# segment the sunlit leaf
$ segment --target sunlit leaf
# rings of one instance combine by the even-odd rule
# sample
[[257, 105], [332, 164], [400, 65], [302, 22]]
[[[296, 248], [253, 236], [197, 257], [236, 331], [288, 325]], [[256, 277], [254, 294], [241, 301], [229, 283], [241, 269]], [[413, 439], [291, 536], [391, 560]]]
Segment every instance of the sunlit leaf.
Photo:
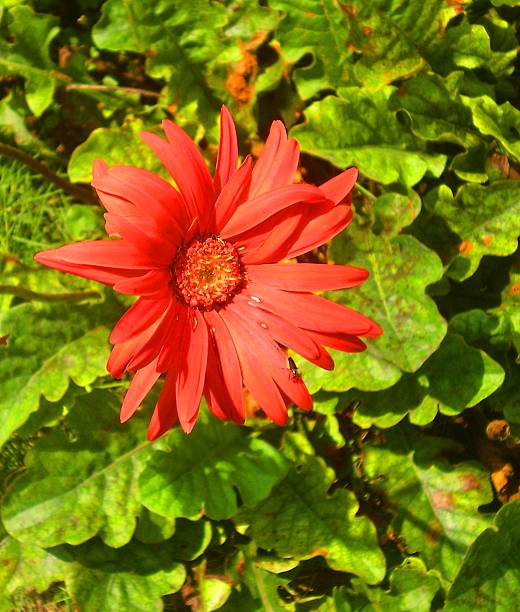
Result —
[[31, 7], [26, 5], [14, 6], [7, 11], [9, 31], [14, 39], [14, 43], [0, 38], [0, 74], [14, 74], [23, 76], [25, 80], [25, 93], [28, 106], [35, 115], [39, 116], [49, 107], [52, 102], [57, 79], [64, 81], [68, 80], [67, 76], [59, 73], [50, 57], [49, 45], [59, 32], [58, 19], [54, 16], [35, 13]]
[[62, 398], [67, 390], [70, 378], [79, 386], [89, 385], [98, 377], [106, 374], [106, 362], [108, 355], [108, 329], [100, 323], [100, 319], [110, 320], [104, 307], [81, 307], [68, 304], [34, 304], [26, 303], [13, 308], [0, 320], [0, 335], [7, 335], [7, 346], [2, 349], [2, 359], [0, 363], [0, 413], [1, 417], [0, 432], [0, 444], [4, 443], [15, 430], [25, 423], [30, 414], [38, 409], [41, 394], [49, 401], [56, 402]]
[[392, 528], [403, 538], [408, 553], [420, 553], [429, 569], [438, 569], [446, 578], [453, 579], [470, 545], [476, 537], [489, 523], [489, 516], [479, 513], [479, 506], [491, 502], [491, 492], [487, 474], [478, 464], [466, 462], [452, 465], [446, 458], [448, 453], [457, 451], [457, 446], [446, 439], [420, 435], [418, 431], [406, 428], [401, 428], [385, 433], [386, 441], [382, 446], [367, 446], [364, 467], [366, 475], [373, 480], [373, 486], [382, 491], [389, 511], [393, 516]]
[[148, 442], [143, 442], [144, 434], [142, 423], [135, 419], [124, 429], [119, 423], [117, 411], [119, 399], [108, 392], [91, 392], [78, 399], [64, 422], [64, 428], [57, 428], [37, 441], [29, 454], [26, 471], [15, 480], [3, 502], [2, 519], [7, 530], [17, 539], [47, 547], [63, 543], [80, 544], [98, 533], [109, 546], [120, 547], [129, 541], [135, 529], [140, 504], [137, 480], [150, 449]]
[[30, 543], [23, 544], [11, 537], [7, 536], [0, 543], [0, 611], [7, 611], [15, 609], [13, 595], [27, 594], [32, 591], [43, 592], [54, 582], [63, 581], [64, 563], [48, 552]]
[[140, 485], [143, 504], [154, 512], [164, 516], [194, 518], [204, 513], [211, 518], [219, 520], [233, 516], [238, 506], [236, 486], [244, 503], [251, 506], [266, 497], [274, 486], [283, 478], [288, 468], [286, 460], [275, 448], [262, 440], [249, 435], [248, 430], [229, 423], [223, 423], [212, 417], [200, 415], [196, 430], [188, 437], [180, 430], [173, 430], [169, 436], [168, 441], [172, 448], [171, 452], [159, 451], [152, 453], [147, 466], [140, 480]]
[[460, 336], [453, 334], [448, 334], [438, 349], [415, 374], [403, 376], [397, 384], [383, 392], [375, 393], [365, 393], [353, 391], [348, 395], [360, 402], [354, 418], [355, 422], [362, 427], [367, 429], [374, 424], [380, 427], [392, 427], [408, 414], [412, 423], [424, 425], [432, 421], [439, 412], [450, 415], [455, 415], [470, 407], [474, 406], [494, 392], [504, 381], [504, 372], [501, 366], [484, 352], [468, 346]]
[[308, 457], [291, 468], [287, 477], [274, 489], [269, 497], [254, 508], [241, 512], [239, 520], [250, 525], [246, 533], [262, 548], [275, 551], [280, 557], [293, 557], [297, 559], [308, 559], [319, 555], [325, 557], [330, 568], [359, 575], [370, 584], [378, 583], [384, 576], [384, 558], [377, 545], [374, 527], [366, 517], [356, 517], [358, 504], [352, 492], [340, 489], [331, 494], [327, 492], [335, 474], [321, 459]]
[[305, 110], [306, 122], [291, 129], [292, 135], [298, 139], [304, 151], [327, 160], [342, 169], [352, 165], [358, 166], [361, 173], [384, 184], [399, 182], [411, 187], [422, 179], [427, 172], [439, 177], [444, 168], [446, 156], [436, 153], [429, 153], [421, 142], [412, 135], [405, 132], [392, 111], [388, 108], [388, 99], [395, 89], [388, 87], [375, 93], [370, 93], [363, 89], [352, 87], [341, 91], [343, 98], [328, 97], [311, 105]]
[[516, 500], [506, 505], [497, 514], [493, 524], [481, 533], [469, 549], [462, 565], [447, 595], [447, 603], [444, 609], [448, 612], [456, 612], [473, 609], [486, 609], [507, 612], [513, 604], [520, 590], [520, 501]]

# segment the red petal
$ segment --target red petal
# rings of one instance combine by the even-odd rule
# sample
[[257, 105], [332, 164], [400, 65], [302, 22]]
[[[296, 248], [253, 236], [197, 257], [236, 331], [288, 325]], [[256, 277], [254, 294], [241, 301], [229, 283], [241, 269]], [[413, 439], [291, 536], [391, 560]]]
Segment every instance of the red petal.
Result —
[[187, 434], [192, 431], [196, 421], [203, 389], [207, 366], [208, 342], [208, 330], [204, 318], [200, 312], [195, 310], [188, 313], [188, 323], [185, 327], [184, 337], [180, 349], [181, 357], [176, 386], [177, 407], [180, 425]]
[[[178, 242], [188, 222], [189, 217], [183, 199], [175, 189], [165, 181], [154, 174], [143, 169], [123, 166], [114, 166], [106, 174], [92, 181], [103, 203], [107, 196], [116, 196], [120, 201], [108, 199], [106, 207], [109, 211], [123, 216], [134, 216], [143, 223], [148, 219], [153, 219], [160, 228], [164, 237]], [[123, 206], [125, 200], [133, 204], [132, 209]], [[113, 209], [115, 204], [118, 209]]]
[[137, 371], [133, 377], [128, 390], [125, 395], [121, 409], [120, 416], [120, 420], [122, 423], [131, 418], [159, 377], [161, 375], [155, 370], [156, 360]]
[[[285, 258], [285, 254], [294, 241], [305, 218], [305, 211], [309, 209], [307, 205], [297, 205], [285, 210], [264, 222], [260, 227], [254, 229], [258, 230], [262, 230], [262, 241], [255, 248], [251, 248], [255, 241], [252, 237], [242, 254], [242, 260], [244, 264], [259, 264], [267, 262], [276, 262]], [[266, 231], [269, 227], [273, 228], [267, 232]]]
[[318, 187], [307, 184], [297, 184], [278, 188], [249, 200], [238, 208], [221, 232], [221, 236], [226, 239], [240, 234], [258, 225], [263, 221], [280, 211], [302, 202], [310, 204], [319, 204], [328, 202]]
[[375, 324], [365, 316], [343, 305], [313, 294], [288, 292], [272, 288], [265, 285], [249, 282], [247, 292], [250, 297], [249, 301], [251, 305], [264, 308], [291, 321], [296, 325], [309, 330], [330, 333], [344, 333], [363, 336], [369, 334], [373, 329]]
[[236, 170], [238, 161], [238, 144], [235, 126], [230, 113], [226, 106], [222, 106], [220, 116], [220, 136], [219, 147], [215, 171], [214, 184], [215, 193], [219, 194]]
[[231, 419], [239, 423], [243, 423], [245, 418], [242, 375], [239, 361], [233, 340], [225, 323], [216, 311], [210, 311], [203, 314], [210, 329], [211, 367], [208, 360], [207, 378], [209, 389]]
[[172, 317], [172, 324], [167, 333], [162, 347], [159, 356], [157, 368], [159, 372], [165, 372], [171, 369], [176, 369], [178, 361], [180, 357], [180, 352], [179, 348], [181, 344], [184, 333], [184, 329], [187, 323], [188, 312], [188, 308], [182, 304], [178, 303], [174, 317]]
[[226, 224], [235, 211], [238, 205], [242, 204], [246, 199], [250, 184], [251, 179], [252, 161], [249, 155], [224, 186], [215, 204], [214, 212], [214, 219], [211, 227], [218, 233], [222, 227]]
[[166, 119], [163, 123], [163, 128], [170, 143], [167, 143], [159, 137], [147, 132], [142, 132], [141, 136], [143, 140], [155, 153], [162, 161], [178, 187], [188, 207], [191, 218], [198, 216], [204, 228], [207, 215], [215, 199], [212, 180], [205, 163], [197, 147], [189, 137], [181, 128]]
[[274, 264], [252, 265], [248, 266], [248, 278], [254, 282], [258, 282], [281, 289], [293, 291], [323, 291], [354, 287], [363, 283], [368, 277], [368, 272], [363, 269], [350, 266], [319, 264]]
[[314, 335], [308, 331], [296, 326], [288, 320], [277, 314], [272, 313], [266, 310], [252, 306], [246, 301], [247, 299], [239, 295], [236, 299], [237, 307], [241, 308], [247, 319], [252, 319], [256, 321], [266, 334], [282, 345], [295, 351], [309, 361], [322, 368], [328, 370], [332, 370], [334, 366], [334, 362], [329, 354], [319, 343], [314, 340]]
[[112, 213], [105, 213], [105, 217], [107, 224], [111, 231], [111, 234], [115, 233], [129, 243], [133, 245], [140, 251], [145, 253], [159, 265], [169, 265], [172, 261], [175, 253], [176, 245], [180, 240], [176, 244], [165, 237], [149, 218], [145, 224], [141, 217], [133, 216], [127, 216], [123, 217], [115, 215]]
[[308, 360], [312, 360], [318, 358], [320, 354], [320, 348], [304, 329], [299, 328], [287, 320], [278, 315], [262, 309], [250, 305], [246, 300], [236, 299], [236, 307], [245, 319], [259, 326], [263, 333], [269, 336], [284, 346], [292, 349]]
[[113, 344], [125, 342], [137, 335], [149, 327], [158, 319], [163, 315], [168, 306], [170, 299], [159, 300], [139, 298], [132, 305], [123, 315], [116, 324], [111, 332], [110, 341]]
[[262, 363], [277, 385], [292, 402], [306, 410], [312, 408], [312, 399], [306, 387], [300, 378], [293, 375], [288, 365], [287, 357], [277, 344], [262, 329], [251, 324], [249, 313], [242, 308], [237, 304], [232, 307], [234, 313], [240, 318], [244, 331], [249, 335], [256, 352], [262, 357]]
[[274, 121], [271, 126], [270, 132], [265, 145], [253, 170], [253, 176], [250, 193], [250, 198], [255, 198], [262, 194], [279, 187], [292, 184], [299, 160], [299, 144], [293, 139], [287, 139], [286, 129], [281, 121]]
[[148, 364], [158, 356], [161, 350], [164, 345], [172, 325], [175, 325], [177, 311], [180, 306], [176, 300], [172, 300], [160, 319], [152, 326], [148, 330], [146, 341], [136, 350], [125, 368], [129, 371], [134, 371], [139, 369]]
[[221, 315], [225, 322], [233, 339], [239, 357], [244, 383], [265, 413], [271, 420], [280, 425], [285, 425], [287, 421], [287, 409], [279, 390], [266, 368], [264, 353], [256, 344], [252, 345], [252, 333], [244, 324], [241, 318], [233, 310], [231, 306], [221, 311]]
[[121, 280], [114, 284], [113, 289], [121, 293], [128, 295], [135, 295], [153, 297], [157, 299], [165, 298], [171, 294], [170, 284], [171, 280], [171, 271], [167, 268], [160, 268], [162, 269], [152, 270], [139, 277]]
[[290, 246], [284, 256], [287, 258], [293, 258], [312, 250], [326, 243], [346, 228], [352, 219], [352, 211], [349, 204], [340, 204], [329, 210], [310, 218], [306, 224], [300, 231], [299, 235]]
[[155, 440], [171, 428], [178, 419], [175, 392], [176, 378], [176, 374], [173, 372], [168, 374], [165, 380], [163, 388], [153, 414], [149, 425], [147, 437], [149, 441]]
[[357, 168], [352, 167], [319, 186], [328, 200], [330, 200], [337, 204], [344, 201], [350, 193], [355, 185], [358, 177], [358, 172]]
[[80, 246], [85, 243], [78, 243], [55, 249], [42, 251], [34, 256], [35, 261], [43, 265], [65, 272], [106, 284], [112, 286], [118, 282], [128, 278], [139, 277], [146, 273], [146, 268], [136, 269], [130, 265], [126, 270], [118, 264], [122, 263], [112, 259], [112, 265], [104, 265], [89, 263], [88, 259], [84, 264], [67, 261], [68, 255], [71, 251], [78, 251], [75, 247]]
[[367, 348], [365, 343], [356, 336], [348, 334], [341, 334], [337, 333], [329, 334], [313, 331], [308, 333], [318, 342], [333, 349], [339, 350], [345, 352], [363, 352]]
[[156, 328], [156, 324], [154, 324], [125, 342], [117, 344], [112, 349], [107, 365], [107, 370], [116, 378], [120, 378], [127, 369], [128, 363], [140, 348], [145, 344]]
[[[99, 266], [112, 269], [132, 269], [147, 270], [159, 267], [150, 257], [136, 249], [128, 243], [122, 240], [101, 240], [97, 241], [85, 241], [66, 245], [57, 249], [40, 252], [36, 257], [38, 262], [61, 269], [52, 263], [77, 264], [84, 266]], [[48, 259], [51, 263], [40, 261], [44, 258]]]

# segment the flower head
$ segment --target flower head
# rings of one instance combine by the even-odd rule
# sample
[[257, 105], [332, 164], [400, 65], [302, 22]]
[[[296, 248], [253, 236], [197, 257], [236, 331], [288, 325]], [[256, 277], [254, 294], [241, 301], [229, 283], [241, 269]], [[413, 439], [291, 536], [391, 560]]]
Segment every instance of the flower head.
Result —
[[134, 374], [121, 408], [121, 421], [129, 420], [162, 373], [166, 378], [149, 426], [148, 439], [155, 439], [178, 422], [187, 433], [195, 426], [202, 394], [216, 417], [242, 423], [245, 417], [243, 387], [247, 388], [267, 416], [277, 424], [286, 424], [288, 404], [293, 403], [305, 410], [312, 408], [312, 397], [283, 350], [285, 346], [321, 368], [333, 369], [333, 361], [324, 346], [351, 353], [366, 349], [359, 337], [375, 337], [382, 332], [369, 318], [313, 292], [353, 287], [366, 281], [367, 271], [349, 266], [285, 262], [327, 242], [347, 226], [352, 218], [350, 194], [358, 175], [354, 167], [319, 186], [293, 182], [300, 156], [297, 141], [288, 138], [282, 122], [274, 121], [264, 148], [255, 165], [248, 156], [238, 168], [238, 143], [232, 118], [224, 106], [221, 113], [221, 135], [215, 174], [212, 178], [197, 147], [180, 127], [167, 120], [163, 125], [167, 140], [145, 131], [142, 136], [167, 169], [177, 187], [148, 171], [128, 166], [109, 167], [102, 161], [95, 161], [93, 184], [105, 209], [106, 231], [113, 240], [85, 241], [38, 253], [34, 258], [41, 264], [109, 285], [121, 293], [139, 297], [113, 328], [110, 340], [114, 346], [106, 368], [117, 378], [130, 371]]

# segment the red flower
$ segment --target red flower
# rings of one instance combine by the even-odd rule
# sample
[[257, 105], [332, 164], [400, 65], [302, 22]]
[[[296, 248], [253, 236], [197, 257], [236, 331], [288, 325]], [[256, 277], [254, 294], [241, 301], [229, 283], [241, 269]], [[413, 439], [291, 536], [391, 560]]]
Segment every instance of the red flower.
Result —
[[255, 165], [248, 156], [237, 170], [238, 150], [235, 128], [227, 108], [221, 110], [221, 135], [215, 174], [213, 180], [199, 151], [184, 131], [168, 120], [163, 125], [168, 141], [146, 131], [141, 135], [169, 171], [178, 189], [149, 171], [127, 166], [108, 167], [103, 161], [95, 161], [93, 184], [105, 209], [106, 232], [117, 240], [80, 242], [36, 254], [38, 263], [112, 286], [119, 293], [140, 296], [117, 323], [109, 339], [114, 345], [107, 367], [117, 379], [127, 371], [135, 372], [121, 409], [122, 423], [131, 417], [162, 373], [166, 373], [164, 385], [149, 426], [148, 439], [155, 439], [179, 421], [184, 431], [190, 432], [196, 422], [202, 393], [216, 417], [244, 423], [244, 385], [270, 419], [281, 426], [287, 422], [287, 405], [292, 402], [307, 411], [313, 406], [311, 397], [301, 377], [296, 375], [281, 346], [288, 347], [321, 368], [333, 369], [333, 360], [323, 346], [353, 353], [367, 348], [357, 336], [374, 337], [382, 332], [369, 318], [312, 292], [353, 287], [366, 281], [367, 271], [349, 266], [277, 263], [318, 247], [343, 230], [352, 218], [350, 194], [359, 173], [353, 167], [318, 187], [303, 183], [293, 184], [300, 151], [296, 140], [288, 138], [282, 122], [274, 121], [266, 145]]

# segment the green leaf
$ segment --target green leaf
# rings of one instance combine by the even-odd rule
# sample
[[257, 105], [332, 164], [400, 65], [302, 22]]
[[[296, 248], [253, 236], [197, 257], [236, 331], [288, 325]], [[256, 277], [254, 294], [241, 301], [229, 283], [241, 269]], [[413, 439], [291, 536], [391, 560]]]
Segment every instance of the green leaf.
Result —
[[481, 140], [477, 129], [473, 126], [471, 112], [462, 102], [459, 92], [462, 77], [462, 73], [456, 72], [444, 79], [433, 73], [422, 73], [407, 81], [395, 92], [390, 100], [390, 105], [393, 110], [405, 110], [411, 121], [412, 131], [419, 137], [429, 141], [437, 142], [442, 141], [461, 145], [467, 148], [477, 145]]
[[520, 592], [520, 500], [504, 505], [496, 515], [493, 525], [484, 530], [470, 547], [462, 565], [447, 595], [446, 612], [459, 612], [482, 609], [507, 612], [516, 606]]
[[119, 547], [129, 542], [135, 529], [140, 504], [137, 480], [149, 450], [149, 443], [143, 442], [144, 428], [139, 419], [134, 419], [129, 426], [122, 427], [118, 421], [119, 398], [107, 392], [99, 391], [79, 397], [61, 428], [55, 428], [36, 442], [27, 459], [27, 470], [15, 480], [3, 502], [2, 519], [8, 532], [21, 541], [48, 547], [63, 543], [79, 544], [99, 533], [108, 546]]
[[30, 6], [20, 5], [8, 9], [7, 14], [8, 29], [15, 42], [8, 42], [0, 38], [0, 74], [7, 75], [17, 74], [23, 76], [25, 80], [25, 94], [29, 108], [37, 116], [41, 115], [49, 106], [52, 102], [57, 79], [68, 80], [67, 76], [57, 71], [49, 53], [49, 45], [59, 32], [58, 19], [54, 16], [35, 13]]
[[77, 147], [72, 154], [68, 166], [68, 174], [71, 181], [89, 183], [92, 179], [92, 165], [95, 160], [100, 158], [110, 165], [131, 165], [147, 169], [157, 173], [164, 172], [161, 163], [158, 159], [139, 137], [138, 133], [145, 127], [140, 120], [133, 120], [129, 129], [119, 128], [97, 128], [89, 135], [88, 139]]
[[64, 563], [46, 551], [30, 543], [23, 544], [8, 536], [0, 542], [0, 610], [8, 612], [15, 609], [13, 595], [17, 596], [34, 591], [40, 593], [48, 589], [51, 584], [63, 580], [64, 568]]
[[481, 96], [472, 98], [462, 97], [462, 101], [471, 112], [474, 124], [482, 134], [494, 137], [508, 155], [512, 156], [515, 160], [520, 160], [520, 112], [508, 102], [498, 106], [496, 102], [487, 96]]
[[431, 60], [442, 30], [454, 13], [454, 9], [439, 0], [427, 0], [421, 3], [402, 3], [397, 0], [355, 0], [345, 8], [350, 21], [350, 42], [361, 56], [354, 66], [355, 78], [372, 90], [378, 89], [391, 82], [411, 75], [426, 67]]
[[313, 0], [270, 0], [269, 5], [281, 12], [283, 17], [276, 30], [275, 38], [279, 45], [284, 64], [294, 66], [307, 54], [312, 54], [312, 66], [304, 68], [295, 68], [294, 79], [302, 99], [309, 99], [322, 89], [336, 88], [349, 81], [350, 67], [352, 52], [348, 50], [348, 21], [346, 11], [337, 3], [332, 0], [325, 0], [318, 3]]
[[363, 353], [349, 354], [334, 352], [335, 368], [333, 375], [328, 376], [302, 363], [302, 372], [312, 391], [322, 388], [329, 391], [344, 391], [354, 387], [367, 391], [387, 388], [396, 383], [404, 372], [415, 372], [437, 348], [445, 335], [446, 325], [432, 299], [425, 294], [425, 288], [430, 284], [439, 280], [442, 275], [442, 265], [437, 255], [411, 236], [401, 235], [387, 241], [377, 237], [368, 238], [366, 246], [352, 242], [343, 236], [336, 238], [329, 249], [329, 257], [336, 263], [355, 265], [368, 270], [370, 274], [369, 279], [365, 284], [348, 292], [342, 292], [336, 299], [370, 317], [383, 327], [383, 336], [367, 343], [369, 349]]
[[134, 535], [137, 540], [144, 543], [157, 543], [169, 539], [174, 533], [176, 529], [176, 520], [171, 518], [161, 516], [151, 512], [147, 508], [142, 507], [138, 522], [136, 531]]
[[212, 525], [208, 520], [201, 519], [194, 521], [180, 518], [176, 520], [176, 531], [174, 536], [168, 543], [170, 552], [175, 559], [191, 561], [199, 557], [206, 549], [209, 545], [211, 541], [213, 533]]
[[106, 374], [106, 362], [108, 355], [108, 329], [98, 324], [100, 319], [107, 319], [106, 309], [102, 307], [77, 307], [61, 304], [43, 305], [26, 303], [12, 308], [0, 321], [0, 335], [8, 335], [7, 347], [2, 349], [4, 358], [0, 361], [0, 446], [4, 443], [13, 432], [25, 423], [32, 412], [37, 411], [41, 394], [49, 401], [57, 402], [63, 397], [69, 385], [70, 378], [79, 386], [88, 386], [98, 377]]
[[446, 159], [445, 155], [429, 153], [418, 139], [404, 131], [402, 126], [388, 106], [388, 100], [394, 91], [390, 86], [372, 94], [363, 89], [352, 87], [341, 91], [344, 98], [328, 97], [311, 105], [305, 110], [306, 122], [291, 129], [291, 134], [299, 141], [303, 151], [325, 159], [340, 168], [354, 165], [359, 167], [360, 172], [370, 178], [385, 184], [401, 181], [405, 186], [412, 186], [421, 180], [427, 172], [437, 177], [442, 173]]
[[419, 214], [421, 207], [421, 200], [415, 191], [411, 190], [406, 194], [391, 192], [385, 193], [372, 202], [366, 203], [364, 210], [365, 214], [369, 206], [373, 217], [373, 223], [372, 230], [374, 234], [388, 238], [398, 235], [403, 228], [411, 224]]
[[[514, 253], [517, 247], [520, 230], [520, 181], [499, 181], [487, 186], [468, 184], [461, 187], [454, 198], [449, 188], [444, 186], [427, 195], [431, 212], [442, 221], [449, 231], [445, 232], [444, 239], [439, 235], [437, 249], [445, 261], [450, 261], [448, 275], [459, 282], [472, 275], [476, 270], [483, 256], [488, 255], [504, 256]], [[426, 220], [427, 225], [431, 225], [430, 221]]]
[[159, 451], [152, 454], [140, 481], [143, 504], [155, 513], [165, 516], [195, 518], [203, 513], [216, 520], [227, 519], [236, 513], [238, 505], [235, 487], [237, 488], [244, 503], [251, 506], [266, 497], [274, 486], [284, 477], [288, 469], [286, 460], [276, 449], [261, 439], [252, 437], [247, 429], [228, 423], [224, 423], [208, 415], [203, 411], [195, 430], [188, 438], [181, 430], [175, 430], [170, 433], [168, 441], [173, 450], [169, 452]]
[[469, 546], [475, 538], [489, 523], [488, 517], [478, 511], [479, 506], [491, 502], [491, 493], [487, 473], [479, 465], [468, 462], [452, 465], [446, 460], [447, 453], [456, 450], [456, 445], [448, 440], [421, 435], [418, 431], [408, 427], [385, 432], [386, 443], [381, 446], [365, 446], [365, 474], [373, 481], [373, 485], [384, 492], [388, 510], [393, 516], [392, 529], [402, 537], [409, 554], [419, 552], [427, 567], [438, 570], [448, 579], [453, 578]]
[[148, 612], [154, 610], [163, 610], [161, 596], [179, 591], [186, 577], [184, 566], [173, 559], [166, 545], [145, 545], [135, 542], [117, 550], [107, 548], [94, 541], [75, 549], [66, 551], [73, 558], [78, 560], [67, 565], [65, 579], [67, 590], [75, 601], [80, 612], [99, 610], [110, 612], [118, 612], [125, 610]]
[[334, 479], [334, 473], [321, 459], [309, 456], [290, 469], [286, 478], [274, 489], [269, 497], [254, 508], [241, 511], [237, 520], [249, 524], [247, 535], [253, 539], [257, 545], [268, 550], [274, 550], [279, 556], [300, 559], [308, 559], [322, 555], [332, 569], [352, 573], [360, 576], [370, 584], [378, 583], [383, 579], [385, 571], [385, 560], [377, 544], [375, 528], [366, 517], [357, 517], [358, 503], [353, 493], [340, 488], [329, 496], [328, 490]]
[[[146, 70], [151, 77], [167, 80], [169, 98], [177, 110], [176, 119], [181, 123], [193, 123], [201, 137], [206, 127], [215, 126], [221, 100], [226, 100], [240, 116], [253, 127], [255, 123], [249, 103], [254, 100], [254, 85], [258, 70], [254, 57], [248, 52], [257, 48], [278, 21], [272, 10], [259, 6], [255, 0], [240, 0], [229, 6], [203, 0], [194, 0], [188, 4], [180, 2], [158, 3], [151, 0], [129, 0], [122, 4], [117, 0], [109, 0], [102, 5], [102, 16], [93, 30], [93, 40], [98, 47], [116, 52], [127, 51], [147, 54]], [[253, 58], [254, 65], [246, 65], [249, 58]]]
[[200, 596], [203, 603], [203, 609], [210, 612], [221, 608], [230, 596], [232, 588], [231, 583], [218, 578], [210, 578], [204, 577], [200, 586]]
[[500, 387], [504, 379], [504, 369], [484, 352], [468, 346], [460, 336], [453, 334], [448, 334], [438, 349], [414, 375], [404, 375], [399, 382], [389, 389], [378, 393], [363, 393], [353, 390], [349, 395], [360, 402], [354, 417], [354, 422], [361, 427], [367, 429], [374, 425], [381, 427], [392, 427], [408, 414], [412, 423], [422, 425], [430, 423], [439, 412], [452, 416], [476, 405]]
[[433, 599], [441, 586], [438, 578], [433, 571], [427, 572], [423, 562], [419, 558], [409, 557], [398, 567], [393, 570], [389, 578], [390, 590], [385, 590], [379, 587], [367, 587], [360, 579], [352, 579], [350, 588], [343, 587], [334, 589], [332, 597], [319, 608], [319, 612], [353, 611], [374, 612], [381, 610], [391, 610], [397, 612], [409, 612], [413, 610], [417, 612], [430, 612]]

